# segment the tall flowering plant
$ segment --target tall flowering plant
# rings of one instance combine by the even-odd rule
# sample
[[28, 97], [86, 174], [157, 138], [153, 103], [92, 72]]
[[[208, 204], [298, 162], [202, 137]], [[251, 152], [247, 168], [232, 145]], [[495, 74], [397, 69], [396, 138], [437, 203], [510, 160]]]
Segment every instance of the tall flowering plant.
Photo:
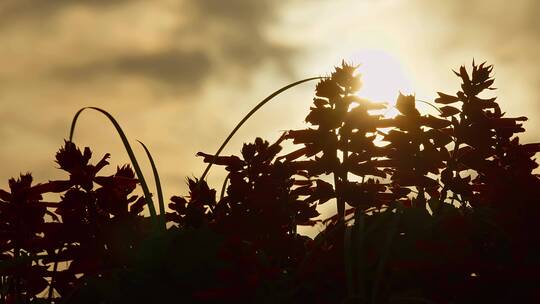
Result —
[[[313, 103], [306, 118], [307, 128], [287, 131], [274, 144], [260, 138], [243, 146], [240, 155], [198, 154], [207, 164], [223, 166], [228, 174], [220, 192], [214, 189], [202, 178], [188, 179], [189, 195], [171, 197], [168, 211], [164, 211], [157, 170], [146, 147], [155, 175], [161, 215], [156, 213], [146, 184], [130, 147], [126, 145], [134, 166], [118, 167], [116, 173], [107, 177], [98, 174], [108, 163], [108, 154], [92, 165], [90, 148], [80, 149], [70, 139], [55, 156], [58, 164], [69, 178], [34, 185], [30, 173], [9, 181], [9, 190], [0, 190], [0, 299], [7, 303], [140, 303], [157, 302], [220, 303], [434, 303], [533, 302], [539, 299], [535, 278], [540, 266], [536, 257], [540, 253], [539, 220], [540, 178], [534, 171], [539, 166], [533, 157], [540, 151], [540, 144], [522, 144], [519, 139], [526, 117], [507, 117], [494, 98], [484, 97], [494, 84], [491, 65], [473, 63], [471, 68], [454, 71], [463, 84], [456, 94], [440, 93], [431, 105], [436, 114], [421, 113], [414, 95], [399, 95], [393, 105], [372, 102], [360, 96], [361, 82], [355, 66], [345, 63], [317, 84]], [[299, 225], [317, 226], [321, 232], [313, 239], [296, 232]], [[317, 207], [324, 204], [336, 204], [336, 214], [322, 219]], [[45, 193], [60, 193], [59, 202], [43, 201]], [[393, 106], [399, 113], [393, 117], [383, 115]], [[286, 142], [296, 148], [284, 154], [282, 147]], [[143, 188], [144, 196], [133, 194], [139, 184]], [[124, 144], [128, 141], [120, 130]], [[146, 207], [151, 216], [143, 215]]]

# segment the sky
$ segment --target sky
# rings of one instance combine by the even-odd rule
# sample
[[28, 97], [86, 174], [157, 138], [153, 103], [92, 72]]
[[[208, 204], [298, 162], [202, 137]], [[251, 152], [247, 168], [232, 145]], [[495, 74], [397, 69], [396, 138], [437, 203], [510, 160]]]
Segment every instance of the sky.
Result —
[[[521, 137], [528, 142], [540, 141], [540, 18], [540, 2], [535, 0], [461, 0], [445, 1], [423, 0], [175, 0], [1, 0], [0, 9], [0, 188], [6, 188], [8, 178], [30, 171], [37, 182], [67, 177], [54, 162], [54, 155], [67, 136], [73, 115], [82, 107], [95, 106], [107, 110], [117, 119], [134, 146], [149, 180], [152, 175], [142, 150], [135, 141], [143, 141], [151, 151], [160, 172], [165, 195], [186, 194], [186, 176], [199, 177], [206, 165], [194, 155], [199, 151], [213, 153], [237, 122], [258, 102], [280, 87], [303, 78], [328, 75], [343, 60], [361, 65], [359, 70], [363, 75], [364, 87], [360, 94], [373, 100], [393, 102], [399, 90], [432, 102], [438, 91], [454, 93], [459, 89], [459, 81], [451, 71], [473, 61], [494, 63], [498, 101], [509, 115], [526, 115], [531, 119], [524, 126], [530, 131]], [[243, 142], [249, 142], [258, 136], [273, 141], [285, 130], [304, 127], [303, 122], [313, 98], [314, 83], [306, 83], [281, 95], [255, 115], [238, 133], [226, 149], [225, 154], [238, 153]], [[111, 167], [103, 172], [111, 174], [116, 166], [127, 163], [128, 159], [120, 140], [109, 121], [97, 112], [87, 111], [81, 115], [74, 139], [77, 145], [92, 147], [95, 162], [105, 153], [111, 153]], [[208, 179], [212, 186], [220, 187], [224, 171], [214, 168]]]

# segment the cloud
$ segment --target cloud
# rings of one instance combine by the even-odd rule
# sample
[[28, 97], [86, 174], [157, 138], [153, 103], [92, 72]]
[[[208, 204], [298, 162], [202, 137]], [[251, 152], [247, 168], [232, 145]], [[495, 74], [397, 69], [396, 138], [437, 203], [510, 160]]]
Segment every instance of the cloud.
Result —
[[201, 15], [204, 14], [211, 20], [216, 17], [219, 22], [225, 21], [233, 23], [242, 24], [248, 23], [254, 25], [271, 20], [275, 15], [276, 9], [276, 5], [283, 4], [283, 1], [278, 1], [262, 0], [258, 1], [244, 0], [230, 0], [226, 1], [218, 0], [200, 0], [196, 1], [192, 1], [191, 4], [194, 9], [198, 10]]
[[129, 2], [131, 0], [45, 0], [41, 1], [27, 0], [3, 0], [0, 6], [0, 27], [10, 26], [22, 22], [33, 22], [49, 18], [66, 8], [78, 5], [96, 8], [110, 8], [110, 7]]
[[[181, 166], [167, 166], [163, 174], [181, 176], [199, 169], [200, 162], [191, 155], [220, 134], [215, 126], [228, 126], [229, 114], [244, 106], [253, 93], [250, 81], [257, 74], [266, 74], [269, 65], [272, 77], [276, 76], [275, 67], [281, 67], [281, 72], [292, 74], [291, 64], [300, 49], [272, 36], [272, 28], [279, 24], [280, 12], [286, 1], [259, 0], [183, 0], [136, 1], [119, 0], [0, 0], [0, 44], [7, 46], [0, 51], [1, 78], [0, 107], [0, 133], [11, 148], [0, 153], [0, 165], [4, 166], [0, 185], [21, 168], [35, 171], [43, 177], [56, 176], [50, 161], [51, 154], [65, 135], [66, 129], [74, 112], [82, 106], [91, 105], [103, 108], [111, 112], [129, 133], [142, 138], [147, 131], [155, 147], [168, 142], [178, 143], [176, 147], [155, 151], [163, 159], [177, 161], [178, 155], [169, 151], [178, 147], [186, 156]], [[90, 138], [92, 147], [121, 156], [125, 154], [117, 142], [95, 134], [108, 134], [110, 126], [97, 115], [87, 115], [85, 124], [94, 127], [79, 130], [79, 139]], [[173, 132], [170, 128], [159, 128], [165, 117], [170, 117], [172, 111], [175, 115], [175, 124], [185, 124], [183, 128]], [[204, 122], [194, 130], [194, 123]], [[186, 138], [180, 144], [176, 137]], [[198, 102], [181, 102], [185, 100], [195, 100]]]
[[494, 53], [500, 53], [506, 51], [509, 46], [513, 48], [521, 48], [525, 44], [538, 46], [540, 42], [538, 38], [540, 31], [540, 20], [537, 15], [540, 10], [540, 2], [533, 0], [526, 0], [511, 2], [500, 0], [480, 1], [458, 0], [441, 3], [424, 0], [419, 0], [418, 4], [425, 12], [442, 20], [446, 23], [450, 30], [446, 32], [448, 39], [453, 37], [456, 44], [466, 39], [475, 41], [479, 45], [491, 48]]
[[[295, 73], [290, 65], [299, 51], [298, 46], [285, 45], [268, 34], [277, 21], [284, 1], [216, 0], [156, 1], [151, 4], [140, 1], [114, 0], [64, 0], [50, 1], [8, 0], [0, 5], [0, 29], [7, 30], [5, 36], [24, 33], [31, 43], [45, 46], [39, 52], [60, 55], [46, 63], [39, 63], [41, 70], [35, 70], [34, 74], [76, 84], [82, 81], [116, 78], [120, 80], [133, 76], [152, 81], [149, 87], [156, 86], [161, 91], [165, 85], [171, 89], [184, 89], [199, 90], [203, 82], [214, 75], [227, 79], [237, 79], [239, 83], [249, 81], [253, 72], [259, 71], [261, 65], [270, 62], [278, 67], [284, 75], [291, 76]], [[161, 19], [171, 20], [173, 30], [160, 26]], [[130, 22], [144, 23], [151, 19], [147, 16], [154, 16], [148, 27], [141, 27]], [[40, 37], [48, 36], [49, 42]], [[68, 45], [64, 50], [61, 45]]]
[[271, 60], [280, 66], [282, 71], [288, 74], [292, 73], [290, 65], [295, 56], [300, 50], [296, 47], [282, 44], [278, 41], [271, 39], [269, 33], [271, 26], [278, 22], [280, 10], [286, 2], [266, 0], [257, 1], [247, 0], [230, 0], [226, 1], [216, 0], [199, 0], [190, 2], [187, 7], [192, 17], [191, 24], [187, 25], [180, 29], [180, 35], [185, 34], [187, 28], [203, 34], [207, 37], [211, 37], [211, 44], [224, 64], [237, 68], [244, 72], [249, 72], [257, 69], [259, 65], [267, 60]]
[[[507, 90], [512, 92], [512, 99], [524, 98], [533, 99], [540, 97], [540, 73], [537, 68], [540, 64], [540, 57], [536, 55], [540, 52], [540, 19], [537, 15], [540, 11], [540, 1], [534, 0], [525, 0], [509, 2], [502, 0], [477, 1], [459, 0], [440, 2], [425, 0], [417, 0], [417, 6], [423, 11], [422, 15], [432, 17], [425, 22], [436, 24], [443, 24], [444, 32], [434, 38], [440, 42], [432, 44], [434, 52], [439, 55], [445, 55], [454, 53], [461, 54], [467, 52], [474, 57], [473, 49], [490, 57], [487, 58], [475, 58], [479, 61], [487, 60], [491, 63], [495, 63], [495, 70], [499, 72], [502, 80], [508, 81]], [[535, 119], [539, 118], [540, 106], [526, 100]], [[513, 86], [509, 86], [512, 80]], [[504, 66], [504, 70], [499, 69]], [[462, 58], [466, 60], [470, 58]]]
[[64, 79], [78, 81], [86, 81], [97, 77], [110, 76], [119, 77], [134, 76], [143, 78], [179, 88], [195, 89], [199, 88], [204, 80], [210, 72], [212, 67], [211, 61], [208, 55], [200, 51], [189, 51], [177, 49], [170, 49], [152, 53], [131, 55], [129, 54], [112, 58], [105, 58], [83, 64], [83, 65], [58, 69], [54, 73]]

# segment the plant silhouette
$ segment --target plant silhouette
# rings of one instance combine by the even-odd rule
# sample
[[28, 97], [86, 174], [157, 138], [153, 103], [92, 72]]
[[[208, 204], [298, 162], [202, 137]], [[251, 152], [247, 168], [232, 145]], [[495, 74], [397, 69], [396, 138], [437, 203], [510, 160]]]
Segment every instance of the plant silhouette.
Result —
[[[142, 303], [165, 302], [196, 303], [497, 303], [534, 302], [540, 300], [535, 278], [540, 270], [539, 203], [540, 179], [534, 172], [538, 165], [533, 157], [540, 151], [540, 144], [522, 144], [516, 134], [523, 132], [524, 117], [506, 117], [495, 98], [483, 97], [493, 89], [492, 66], [473, 62], [471, 68], [454, 71], [463, 84], [456, 94], [439, 93], [432, 106], [438, 110], [438, 115], [423, 114], [416, 106], [416, 96], [399, 94], [395, 106], [399, 114], [393, 118], [383, 115], [391, 106], [360, 98], [361, 79], [354, 66], [344, 62], [328, 77], [320, 78], [304, 129], [286, 131], [274, 144], [259, 138], [243, 146], [240, 155], [197, 154], [207, 163], [224, 167], [228, 174], [220, 195], [203, 179], [188, 178], [189, 196], [171, 196], [168, 213], [143, 215], [144, 208], [153, 208], [151, 197], [133, 194], [139, 184], [147, 183], [127, 165], [117, 168], [115, 175], [103, 176], [98, 173], [108, 164], [108, 153], [93, 165], [90, 148], [79, 149], [70, 139], [56, 153], [56, 162], [70, 178], [33, 185], [30, 173], [9, 181], [9, 190], [0, 190], [0, 299], [5, 303]], [[313, 239], [296, 233], [298, 225], [320, 226], [324, 229]], [[337, 214], [321, 220], [317, 207], [323, 204], [336, 204]], [[61, 193], [60, 202], [44, 202], [45, 193]], [[289, 141], [296, 149], [283, 154], [282, 145]], [[144, 147], [151, 161], [161, 197], [158, 175], [148, 149]], [[134, 155], [122, 132], [127, 149]]]

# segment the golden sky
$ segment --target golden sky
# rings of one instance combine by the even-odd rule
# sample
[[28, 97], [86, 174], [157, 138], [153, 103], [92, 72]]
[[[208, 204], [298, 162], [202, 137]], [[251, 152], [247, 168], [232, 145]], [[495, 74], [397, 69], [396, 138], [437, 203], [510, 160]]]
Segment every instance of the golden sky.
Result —
[[[391, 101], [400, 89], [425, 100], [433, 100], [437, 91], [456, 93], [459, 83], [451, 70], [475, 60], [494, 64], [499, 103], [509, 114], [529, 116], [527, 141], [540, 141], [540, 17], [540, 0], [437, 1], [433, 0], [169, 0], [137, 1], [114, 0], [1, 0], [0, 5], [0, 167], [0, 188], [6, 188], [8, 178], [30, 170], [37, 181], [67, 177], [55, 168], [54, 155], [67, 136], [72, 117], [83, 106], [99, 106], [115, 116], [134, 145], [136, 139], [143, 141], [151, 150], [161, 174], [165, 195], [185, 194], [185, 176], [200, 176], [205, 166], [195, 155], [196, 151], [214, 152], [235, 124], [257, 103], [273, 91], [293, 81], [308, 77], [328, 74], [342, 59], [362, 65], [365, 95], [374, 99]], [[230, 144], [226, 153], [238, 152], [242, 143], [258, 137], [275, 140], [283, 130], [300, 127], [310, 105], [315, 83], [308, 83], [280, 96], [249, 121]], [[97, 112], [87, 111], [81, 117], [75, 138], [77, 145], [92, 147], [95, 159], [110, 151], [113, 166], [128, 163], [128, 158], [111, 124]], [[220, 187], [221, 171], [216, 168], [208, 179], [216, 187]], [[147, 176], [151, 177], [142, 149], [135, 146]]]

